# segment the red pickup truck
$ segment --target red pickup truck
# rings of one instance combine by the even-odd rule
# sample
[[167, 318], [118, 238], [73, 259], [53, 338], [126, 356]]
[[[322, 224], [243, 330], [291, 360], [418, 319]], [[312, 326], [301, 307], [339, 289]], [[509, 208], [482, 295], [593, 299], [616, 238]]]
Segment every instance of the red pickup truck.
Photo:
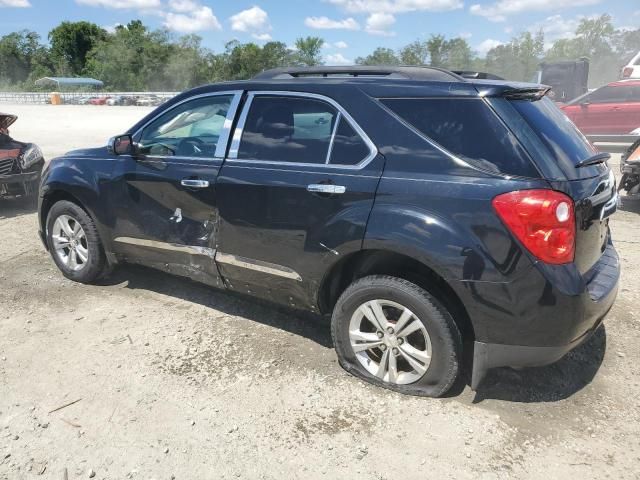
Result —
[[585, 94], [560, 107], [564, 112], [584, 134], [627, 134], [640, 127], [640, 79], [616, 81]]

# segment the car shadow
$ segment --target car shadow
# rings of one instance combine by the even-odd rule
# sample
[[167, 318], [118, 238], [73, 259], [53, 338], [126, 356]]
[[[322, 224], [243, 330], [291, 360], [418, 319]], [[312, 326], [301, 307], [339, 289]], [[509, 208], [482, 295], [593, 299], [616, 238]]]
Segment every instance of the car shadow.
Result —
[[513, 402], [526, 403], [554, 402], [568, 398], [592, 382], [603, 361], [606, 349], [606, 331], [604, 325], [595, 331], [589, 340], [569, 353], [559, 361], [549, 366], [517, 370], [506, 368], [499, 368], [490, 370], [476, 392], [473, 404], [489, 399], [502, 400]]
[[333, 348], [330, 330], [330, 320], [326, 317], [299, 310], [292, 309], [255, 298], [229, 291], [217, 289], [191, 280], [183, 277], [179, 277], [141, 266], [133, 265], [122, 265], [115, 269], [111, 275], [99, 283], [103, 285], [127, 284], [127, 288], [147, 290], [194, 303], [217, 310], [228, 315], [239, 316], [261, 324], [270, 326], [311, 340], [326, 348]]
[[0, 197], [0, 219], [7, 219], [24, 215], [31, 214], [37, 211], [37, 197], [31, 197], [17, 196], [15, 197]]

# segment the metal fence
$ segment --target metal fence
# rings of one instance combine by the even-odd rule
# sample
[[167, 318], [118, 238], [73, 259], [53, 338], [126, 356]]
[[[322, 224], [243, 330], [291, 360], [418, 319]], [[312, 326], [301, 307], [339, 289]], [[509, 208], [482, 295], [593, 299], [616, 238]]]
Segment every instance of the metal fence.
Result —
[[[63, 102], [67, 104], [77, 104], [92, 98], [123, 97], [131, 100], [127, 104], [134, 104], [138, 103], [151, 105], [161, 103], [177, 95], [180, 92], [88, 92], [58, 92]], [[51, 103], [51, 93], [45, 92], [0, 92], [0, 103], [27, 104], [46, 104]]]
[[623, 153], [634, 143], [640, 139], [640, 135], [587, 135], [587, 138], [601, 151], [611, 153]]

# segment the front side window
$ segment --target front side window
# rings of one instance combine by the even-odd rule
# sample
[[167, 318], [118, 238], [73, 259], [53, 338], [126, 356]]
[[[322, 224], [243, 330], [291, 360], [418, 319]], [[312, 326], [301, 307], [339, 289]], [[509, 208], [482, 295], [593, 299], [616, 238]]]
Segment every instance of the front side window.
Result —
[[169, 156], [213, 158], [224, 124], [229, 109], [234, 95], [221, 95], [219, 96], [208, 96], [186, 102], [165, 113], [145, 127], [139, 141], [139, 150], [141, 154], [152, 156]]
[[243, 159], [284, 162], [322, 164], [326, 163], [333, 127], [337, 117], [337, 110], [326, 102], [310, 98], [295, 97], [256, 96], [252, 101], [245, 123], [238, 151], [238, 158]]
[[494, 112], [482, 99], [440, 98], [401, 98], [397, 99], [381, 99], [382, 103], [415, 128], [453, 154], [476, 167], [489, 172], [527, 177], [540, 177], [538, 172], [524, 149], [512, 132], [505, 126]]
[[615, 87], [605, 86], [593, 92], [587, 96], [586, 100], [591, 103], [597, 104], [602, 103], [619, 103], [627, 101], [631, 94], [631, 88], [623, 86]]

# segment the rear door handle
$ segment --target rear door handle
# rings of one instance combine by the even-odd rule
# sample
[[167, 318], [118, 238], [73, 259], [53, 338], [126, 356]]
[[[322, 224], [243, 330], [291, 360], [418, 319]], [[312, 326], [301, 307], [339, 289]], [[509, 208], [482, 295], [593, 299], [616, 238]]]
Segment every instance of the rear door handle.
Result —
[[311, 184], [307, 186], [307, 191], [314, 193], [338, 194], [342, 194], [346, 192], [346, 186], [327, 184]]
[[185, 187], [192, 188], [206, 188], [210, 186], [209, 181], [205, 180], [195, 179], [182, 179], [181, 181], [181, 185]]

